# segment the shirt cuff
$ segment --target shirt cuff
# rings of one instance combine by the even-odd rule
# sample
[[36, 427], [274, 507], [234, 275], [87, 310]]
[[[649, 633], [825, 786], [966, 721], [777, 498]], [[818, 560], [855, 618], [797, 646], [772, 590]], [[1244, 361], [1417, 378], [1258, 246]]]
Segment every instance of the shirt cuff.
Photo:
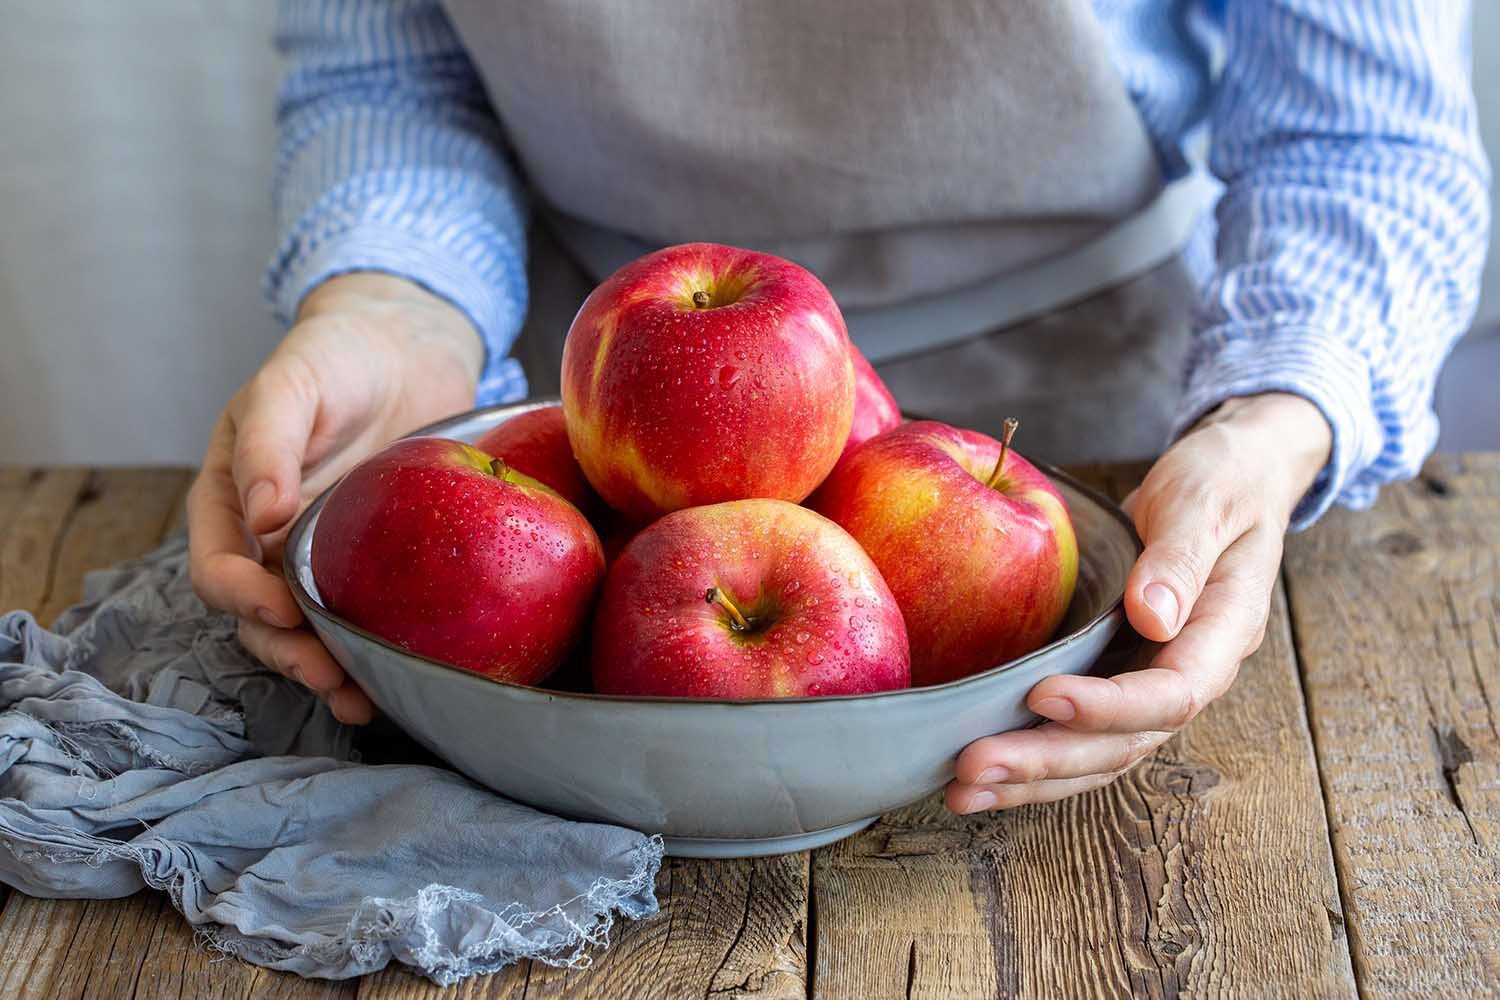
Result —
[[521, 325], [527, 305], [524, 273], [518, 280], [496, 281], [461, 256], [413, 239], [407, 233], [377, 225], [359, 224], [298, 253], [295, 249], [273, 264], [267, 276], [267, 292], [278, 318], [290, 327], [305, 296], [322, 282], [341, 274], [362, 271], [384, 272], [413, 281], [463, 311], [480, 335], [487, 353], [477, 386], [476, 403], [482, 406], [525, 399], [528, 385], [519, 362], [507, 353]]
[[1317, 406], [1332, 429], [1331, 457], [1292, 514], [1291, 529], [1299, 532], [1310, 525], [1336, 501], [1361, 510], [1373, 504], [1378, 490], [1373, 483], [1361, 481], [1361, 473], [1371, 466], [1383, 450], [1384, 433], [1375, 413], [1367, 359], [1342, 340], [1315, 327], [1259, 326], [1220, 326], [1201, 332], [1194, 346], [1187, 387], [1172, 429], [1173, 441], [1188, 431], [1203, 415], [1230, 398], [1275, 391], [1302, 395]]

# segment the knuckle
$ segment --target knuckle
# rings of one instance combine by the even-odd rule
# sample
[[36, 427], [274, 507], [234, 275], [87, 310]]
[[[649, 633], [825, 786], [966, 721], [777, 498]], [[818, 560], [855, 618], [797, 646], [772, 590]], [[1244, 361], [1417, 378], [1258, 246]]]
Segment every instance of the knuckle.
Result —
[[1234, 494], [1216, 493], [1209, 501], [1208, 521], [1213, 539], [1218, 545], [1226, 545], [1235, 539], [1239, 533], [1241, 518], [1241, 505], [1239, 500]]
[[1186, 517], [1190, 519], [1199, 531], [1206, 532], [1216, 543], [1223, 544], [1233, 535], [1238, 524], [1240, 504], [1235, 494], [1215, 483], [1198, 479], [1181, 484], [1179, 495]]
[[213, 583], [213, 569], [209, 558], [194, 555], [190, 552], [188, 571], [190, 585], [196, 597], [208, 607], [218, 607], [216, 589]]
[[1033, 760], [1012, 765], [1010, 769], [1011, 773], [1009, 784], [1019, 784], [1032, 783], [1047, 780], [1051, 775], [1051, 769], [1044, 760]]
[[1137, 734], [1120, 747], [1110, 767], [1106, 768], [1107, 772], [1114, 776], [1120, 775], [1135, 767], [1154, 750], [1155, 740], [1148, 734]]
[[199, 601], [207, 605], [212, 606], [204, 580], [204, 574], [199, 560], [190, 560], [189, 569], [189, 580], [192, 591]]
[[989, 786], [991, 791], [995, 796], [995, 809], [1010, 809], [1028, 802], [1036, 789], [1031, 784], [1011, 784], [1003, 785]]
[[1208, 575], [1210, 567], [1207, 557], [1201, 549], [1181, 542], [1173, 542], [1162, 546], [1158, 554], [1159, 570], [1187, 594], [1196, 593]]
[[1246, 648], [1246, 655], [1252, 654], [1258, 650], [1264, 642], [1267, 635], [1268, 628], [1266, 619], [1262, 618], [1258, 626], [1252, 634]]
[[1169, 728], [1176, 730], [1185, 726], [1197, 715], [1201, 708], [1200, 699], [1190, 684], [1183, 683], [1176, 686], [1177, 690], [1170, 702], [1167, 718]]

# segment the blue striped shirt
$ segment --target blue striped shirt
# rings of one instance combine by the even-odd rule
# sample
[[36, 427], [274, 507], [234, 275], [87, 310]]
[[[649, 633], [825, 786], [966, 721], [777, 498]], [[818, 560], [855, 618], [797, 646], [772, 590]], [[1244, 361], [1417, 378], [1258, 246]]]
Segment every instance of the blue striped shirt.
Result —
[[[1294, 518], [1304, 527], [1334, 502], [1368, 507], [1382, 483], [1413, 476], [1437, 437], [1431, 401], [1440, 363], [1472, 317], [1488, 237], [1488, 174], [1469, 82], [1468, 0], [1093, 0], [1121, 77], [1155, 144], [1165, 175], [1175, 180], [1196, 168], [1190, 152], [1206, 130], [1209, 168], [1223, 184], [1223, 195], [1187, 254], [1199, 267], [1203, 289], [1176, 432], [1227, 398], [1271, 390], [1295, 392], [1318, 404], [1333, 429], [1333, 456]], [[437, 0], [283, 0], [277, 44], [289, 62], [279, 105], [280, 145], [274, 182], [282, 237], [268, 271], [267, 290], [282, 320], [289, 322], [305, 292], [333, 274], [369, 268], [409, 276], [465, 310], [489, 346], [478, 395], [483, 404], [523, 397], [526, 379], [508, 352], [526, 311], [525, 197], [477, 73]]]

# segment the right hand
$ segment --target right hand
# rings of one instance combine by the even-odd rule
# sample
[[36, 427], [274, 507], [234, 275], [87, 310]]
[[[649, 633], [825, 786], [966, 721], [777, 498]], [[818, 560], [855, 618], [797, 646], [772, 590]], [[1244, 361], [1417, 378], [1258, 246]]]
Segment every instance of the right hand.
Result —
[[467, 317], [449, 302], [404, 279], [378, 273], [353, 273], [328, 279], [303, 299], [297, 321], [260, 370], [233, 396], [215, 424], [201, 470], [187, 497], [192, 586], [205, 604], [237, 616], [241, 643], [264, 664], [319, 693], [340, 721], [359, 725], [373, 718], [373, 706], [302, 622], [302, 615], [279, 571], [280, 550], [288, 528], [307, 503], [369, 453], [404, 433], [472, 406], [485, 349]]

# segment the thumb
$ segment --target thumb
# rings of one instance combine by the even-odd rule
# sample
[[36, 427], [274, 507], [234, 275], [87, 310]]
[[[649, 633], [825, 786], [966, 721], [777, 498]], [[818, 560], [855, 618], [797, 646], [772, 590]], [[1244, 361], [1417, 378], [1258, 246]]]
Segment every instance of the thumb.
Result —
[[1199, 597], [1223, 551], [1250, 527], [1238, 504], [1217, 505], [1203, 489], [1136, 497], [1132, 512], [1145, 547], [1127, 579], [1125, 594], [1126, 613], [1134, 629], [1154, 642], [1166, 642], [1178, 633]]
[[303, 463], [318, 408], [318, 395], [310, 378], [298, 376], [296, 366], [273, 358], [247, 385], [235, 416], [236, 431], [232, 465], [233, 478], [240, 497], [245, 524], [253, 534], [264, 535], [280, 529], [297, 513]]

